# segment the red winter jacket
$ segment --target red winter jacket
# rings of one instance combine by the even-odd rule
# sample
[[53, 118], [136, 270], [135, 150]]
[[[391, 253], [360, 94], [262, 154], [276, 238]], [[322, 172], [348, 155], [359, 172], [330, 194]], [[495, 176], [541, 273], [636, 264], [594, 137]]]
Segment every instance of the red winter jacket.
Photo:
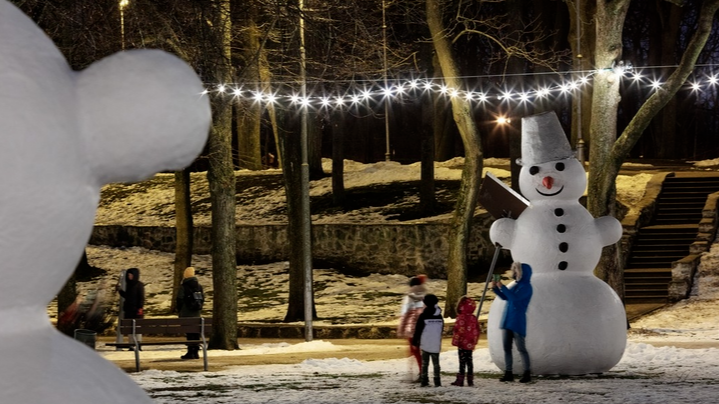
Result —
[[453, 331], [452, 345], [464, 350], [474, 350], [479, 338], [480, 332], [478, 320], [474, 313], [477, 304], [470, 298], [464, 295], [459, 301], [457, 309], [458, 314], [456, 320]]

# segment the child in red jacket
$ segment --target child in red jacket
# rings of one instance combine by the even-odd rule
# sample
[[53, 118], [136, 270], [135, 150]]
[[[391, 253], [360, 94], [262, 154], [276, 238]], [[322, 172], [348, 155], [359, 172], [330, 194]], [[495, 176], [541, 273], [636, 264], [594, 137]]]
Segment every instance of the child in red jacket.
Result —
[[452, 345], [458, 347], [459, 363], [459, 372], [455, 381], [451, 384], [457, 386], [463, 386], [465, 378], [465, 368], [466, 370], [467, 386], [473, 386], [473, 353], [480, 335], [480, 329], [477, 317], [473, 314], [477, 304], [468, 296], [464, 296], [459, 299], [457, 310], [457, 316], [453, 331]]

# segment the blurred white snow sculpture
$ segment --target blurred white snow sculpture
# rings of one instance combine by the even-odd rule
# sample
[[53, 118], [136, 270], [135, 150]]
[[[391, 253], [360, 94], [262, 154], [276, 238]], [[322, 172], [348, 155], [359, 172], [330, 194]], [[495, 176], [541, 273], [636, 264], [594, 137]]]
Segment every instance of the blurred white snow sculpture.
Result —
[[0, 172], [0, 254], [2, 261], [0, 288], [0, 388], [3, 402], [19, 404], [70, 403], [76, 404], [117, 403], [151, 403], [144, 391], [113, 364], [103, 359], [86, 346], [59, 333], [49, 321], [46, 307], [72, 273], [90, 236], [101, 185], [111, 181], [134, 181], [146, 178], [161, 170], [178, 170], [189, 164], [201, 151], [206, 141], [211, 117], [208, 98], [201, 95], [203, 86], [193, 70], [181, 60], [162, 51], [144, 50], [119, 53], [94, 64], [81, 73], [72, 71], [58, 49], [31, 20], [6, 0], [0, 0]]
[[[578, 201], [586, 187], [586, 175], [582, 164], [575, 158], [555, 113], [551, 112], [522, 118], [522, 153], [519, 183], [522, 194], [530, 201], [530, 205], [517, 219], [503, 218], [494, 222], [490, 229], [490, 240], [510, 250], [513, 260], [529, 264], [533, 269], [532, 285], [534, 293], [528, 307], [526, 344], [533, 374], [554, 374], [573, 375], [605, 372], [618, 363], [622, 356], [626, 345], [626, 314], [620, 298], [606, 283], [594, 276], [593, 271], [599, 260], [603, 246], [615, 243], [622, 237], [622, 227], [618, 220], [609, 216], [594, 219]], [[503, 300], [495, 299], [490, 309], [488, 324], [488, 336], [492, 361], [503, 370], [504, 362], [501, 333], [499, 326], [505, 305]], [[515, 367], [522, 367], [518, 353], [515, 357]]]

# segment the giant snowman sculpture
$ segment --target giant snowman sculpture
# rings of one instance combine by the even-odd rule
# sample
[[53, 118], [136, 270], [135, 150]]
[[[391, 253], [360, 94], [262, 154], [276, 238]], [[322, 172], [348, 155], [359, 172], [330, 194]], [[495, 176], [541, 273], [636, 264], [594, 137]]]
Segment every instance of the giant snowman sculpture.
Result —
[[[532, 373], [572, 375], [605, 372], [618, 363], [622, 356], [626, 345], [626, 317], [622, 301], [607, 284], [593, 275], [593, 271], [600, 258], [602, 247], [617, 242], [623, 233], [620, 223], [613, 217], [593, 218], [578, 201], [586, 188], [586, 175], [582, 164], [575, 158], [556, 115], [552, 112], [522, 118], [522, 154], [519, 180], [520, 190], [530, 203], [517, 219], [503, 218], [494, 222], [490, 229], [490, 240], [510, 250], [513, 260], [529, 264], [533, 269], [532, 283], [534, 292], [527, 311], [527, 325], [526, 346], [529, 353]], [[499, 327], [505, 306], [504, 300], [495, 299], [490, 309], [488, 323], [488, 334], [491, 359], [499, 368], [504, 369], [504, 360], [501, 331]], [[521, 368], [521, 359], [515, 351], [515, 368]]]
[[46, 311], [47, 306], [73, 272], [92, 231], [100, 187], [105, 183], [142, 180], [161, 170], [177, 170], [189, 164], [201, 151], [206, 141], [211, 115], [207, 97], [201, 95], [203, 86], [193, 70], [179, 59], [164, 52], [147, 50], [118, 53], [94, 64], [82, 72], [72, 71], [59, 51], [34, 23], [6, 0], [0, 1], [0, 218], [0, 402], [17, 404], [71, 403], [76, 404], [119, 403], [152, 403], [142, 389], [117, 367], [80, 343], [59, 333], [51, 324]]

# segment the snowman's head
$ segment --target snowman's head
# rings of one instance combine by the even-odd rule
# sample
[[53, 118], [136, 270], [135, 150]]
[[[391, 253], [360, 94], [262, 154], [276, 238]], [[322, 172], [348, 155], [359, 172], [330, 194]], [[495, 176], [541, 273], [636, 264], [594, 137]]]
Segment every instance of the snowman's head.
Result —
[[44, 307], [50, 302], [74, 270], [91, 233], [100, 188], [104, 183], [134, 181], [146, 178], [161, 170], [177, 170], [189, 164], [204, 147], [211, 117], [209, 103], [200, 80], [191, 68], [177, 57], [157, 50], [138, 50], [119, 53], [94, 63], [82, 72], [73, 72], [57, 48], [34, 23], [10, 3], [0, 0], [0, 170], [3, 174], [0, 180], [0, 255], [4, 259], [0, 271], [4, 279], [0, 284], [0, 310], [10, 311], [18, 307]]
[[527, 165], [523, 166], [520, 171], [519, 180], [520, 189], [523, 195], [530, 201], [543, 200], [578, 200], [583, 194], [587, 184], [585, 170], [581, 163], [575, 158], [568, 158], [539, 164]]

